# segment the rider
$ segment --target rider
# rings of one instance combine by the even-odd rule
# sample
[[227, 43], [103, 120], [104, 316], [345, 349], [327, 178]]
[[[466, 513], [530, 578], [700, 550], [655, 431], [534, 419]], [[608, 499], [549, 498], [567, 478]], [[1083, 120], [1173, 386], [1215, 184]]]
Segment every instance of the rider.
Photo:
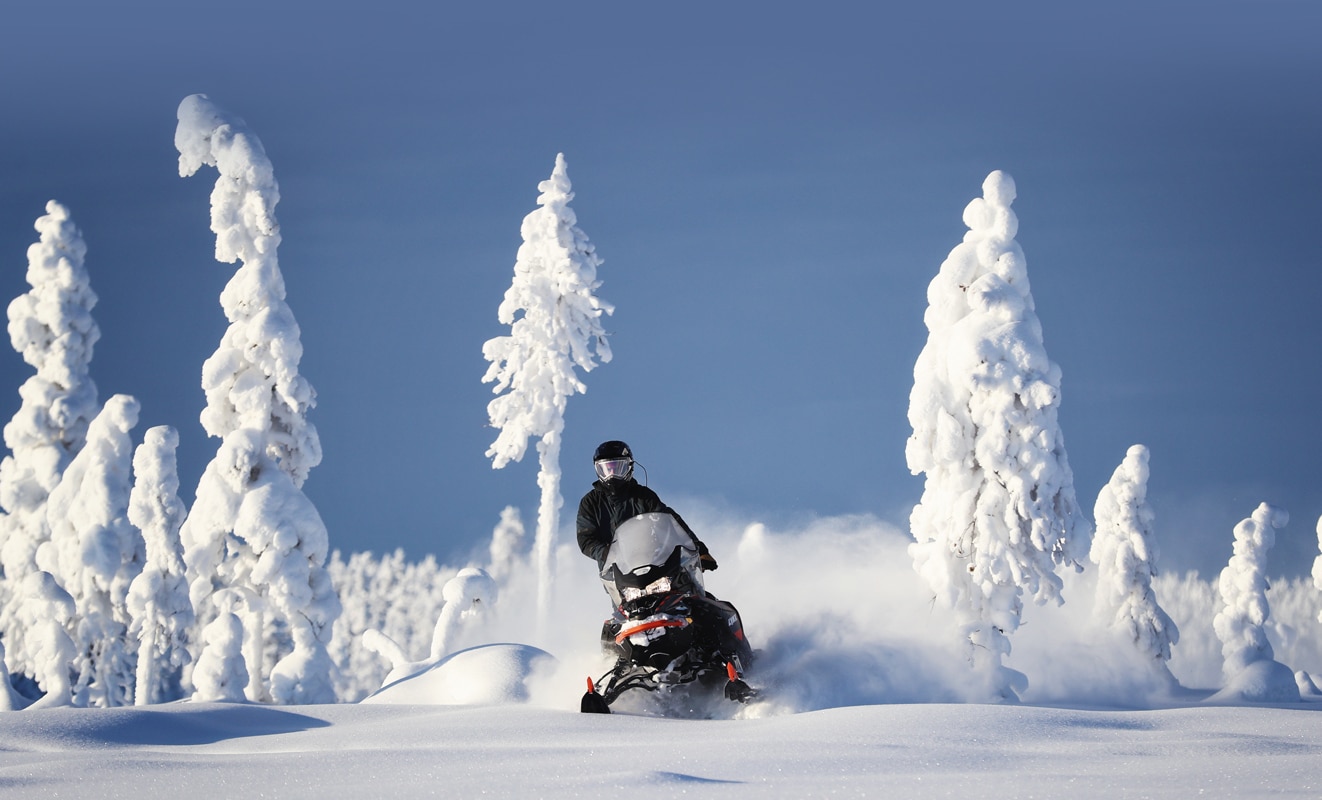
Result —
[[[617, 527], [640, 514], [659, 512], [670, 514], [696, 544], [702, 571], [716, 570], [717, 562], [681, 517], [661, 501], [654, 491], [634, 481], [632, 452], [625, 442], [614, 440], [600, 444], [592, 457], [598, 479], [581, 500], [577, 520], [577, 539], [582, 552], [597, 561], [599, 569], [603, 568]], [[705, 663], [706, 673], [729, 677], [723, 693], [730, 701], [747, 702], [757, 694], [736, 672], [744, 667], [752, 655], [737, 611], [731, 603], [721, 601], [707, 591], [701, 596], [686, 597], [695, 628], [702, 629], [694, 636], [714, 651], [715, 666]], [[609, 712], [609, 702], [624, 689], [639, 685], [637, 672], [621, 673], [621, 668], [629, 668], [628, 658], [621, 654], [613, 672], [614, 677], [604, 699], [590, 683], [582, 704], [584, 712]], [[618, 634], [619, 627], [608, 620], [602, 635]], [[624, 674], [634, 676], [616, 685]]]
[[692, 538], [699, 552], [701, 569], [705, 571], [715, 570], [718, 565], [707, 549], [678, 514], [662, 502], [653, 490], [637, 483], [633, 476], [634, 461], [629, 447], [624, 441], [612, 440], [600, 444], [592, 456], [598, 479], [580, 501], [577, 519], [577, 539], [581, 552], [597, 561], [599, 569], [603, 566], [617, 527], [624, 522], [640, 514], [655, 512], [669, 513]]

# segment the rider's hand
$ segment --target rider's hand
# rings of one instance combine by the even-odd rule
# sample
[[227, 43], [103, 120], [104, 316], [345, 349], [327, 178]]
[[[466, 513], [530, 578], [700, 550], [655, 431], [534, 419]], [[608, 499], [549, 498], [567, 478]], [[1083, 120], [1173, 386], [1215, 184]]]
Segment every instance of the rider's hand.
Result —
[[708, 553], [703, 553], [700, 557], [700, 567], [702, 571], [713, 571], [717, 569], [718, 565], [715, 559]]

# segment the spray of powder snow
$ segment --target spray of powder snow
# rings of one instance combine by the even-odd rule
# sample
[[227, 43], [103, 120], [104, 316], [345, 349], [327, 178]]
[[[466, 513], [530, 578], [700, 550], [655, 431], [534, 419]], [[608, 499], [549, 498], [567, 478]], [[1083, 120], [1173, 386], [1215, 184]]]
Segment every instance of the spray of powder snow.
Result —
[[[710, 547], [722, 566], [706, 575], [707, 589], [738, 607], [757, 657], [748, 677], [764, 693], [749, 707], [718, 703], [707, 713], [758, 716], [864, 704], [979, 701], [982, 697], [959, 648], [952, 643], [955, 615], [937, 604], [905, 553], [911, 538], [898, 528], [870, 516], [823, 518], [777, 527], [682, 498], [671, 500]], [[1214, 588], [1196, 575], [1158, 577], [1152, 589], [1184, 633], [1168, 665], [1184, 689], [1156, 680], [1145, 656], [1095, 615], [1096, 573], [1092, 570], [1063, 578], [1064, 604], [1029, 608], [1006, 664], [1029, 677], [1024, 702], [1107, 707], [1152, 707], [1209, 695], [1219, 684], [1221, 650], [1210, 627], [1217, 599]], [[574, 710], [588, 677], [598, 678], [612, 663], [600, 650], [599, 631], [611, 607], [592, 563], [569, 544], [556, 551], [557, 590], [549, 614], [553, 625], [539, 638], [536, 624], [537, 572], [526, 557], [505, 563], [495, 612], [451, 633], [451, 653], [495, 643], [521, 643], [508, 658], [526, 659], [531, 646], [552, 653], [555, 661], [539, 661], [507, 700]], [[1274, 587], [1289, 614], [1268, 632], [1276, 640], [1315, 620], [1321, 602], [1312, 586], [1302, 581]], [[1322, 674], [1322, 652], [1315, 636], [1294, 635], [1280, 657], [1295, 669]], [[411, 657], [426, 658], [426, 646], [420, 642]], [[454, 675], [472, 675], [471, 668], [456, 669]], [[486, 693], [483, 702], [500, 702]]]

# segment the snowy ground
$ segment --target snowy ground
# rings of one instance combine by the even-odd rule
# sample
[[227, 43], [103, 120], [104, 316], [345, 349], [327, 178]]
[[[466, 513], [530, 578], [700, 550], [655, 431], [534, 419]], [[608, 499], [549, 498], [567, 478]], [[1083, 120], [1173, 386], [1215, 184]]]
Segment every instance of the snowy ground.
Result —
[[918, 704], [847, 707], [758, 719], [680, 720], [628, 715], [584, 715], [568, 709], [518, 705], [487, 706], [355, 705], [288, 707], [177, 704], [149, 709], [52, 710], [0, 715], [0, 787], [5, 797], [378, 797], [411, 796], [601, 797], [640, 793], [648, 797], [756, 797], [886, 796], [897, 797], [1069, 797], [1073, 798], [1319, 796], [1322, 787], [1322, 703], [1291, 708], [1191, 707], [1149, 711], [1105, 711], [1025, 706]]
[[[595, 637], [607, 603], [586, 559], [562, 547], [554, 626], [540, 639], [530, 631], [531, 580], [509, 580], [497, 613], [450, 657], [396, 679], [361, 704], [278, 706], [178, 703], [141, 709], [50, 709], [0, 713], [0, 797], [471, 797], [683, 796], [1068, 798], [1322, 796], [1322, 697], [1285, 704], [1231, 705], [1206, 702], [1222, 684], [1220, 646], [1210, 627], [1215, 602], [1208, 582], [1174, 576], [1158, 584], [1158, 595], [1182, 630], [1169, 667], [1184, 687], [1172, 695], [1145, 678], [1139, 661], [1094, 620], [1091, 573], [1066, 578], [1066, 604], [1028, 607], [1008, 663], [1031, 681], [1022, 705], [984, 705], [974, 700], [945, 612], [933, 606], [905, 554], [906, 536], [870, 518], [822, 520], [789, 532], [725, 522], [701, 508], [694, 513], [724, 564], [708, 577], [709, 589], [738, 603], [761, 658], [750, 678], [766, 694], [749, 708], [717, 702], [712, 719], [664, 718], [637, 712], [586, 716], [576, 711], [586, 676], [604, 670]], [[1279, 583], [1272, 592], [1275, 656], [1291, 668], [1322, 676], [1317, 616], [1322, 599], [1311, 585]]]

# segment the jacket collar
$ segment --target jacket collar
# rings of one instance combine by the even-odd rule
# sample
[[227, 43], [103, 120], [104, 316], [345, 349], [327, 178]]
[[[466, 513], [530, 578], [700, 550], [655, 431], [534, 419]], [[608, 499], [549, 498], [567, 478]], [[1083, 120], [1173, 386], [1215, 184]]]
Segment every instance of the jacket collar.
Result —
[[611, 494], [616, 494], [622, 491], [626, 491], [637, 485], [636, 479], [631, 477], [623, 480], [613, 480], [609, 482], [598, 480], [593, 483], [593, 487]]

